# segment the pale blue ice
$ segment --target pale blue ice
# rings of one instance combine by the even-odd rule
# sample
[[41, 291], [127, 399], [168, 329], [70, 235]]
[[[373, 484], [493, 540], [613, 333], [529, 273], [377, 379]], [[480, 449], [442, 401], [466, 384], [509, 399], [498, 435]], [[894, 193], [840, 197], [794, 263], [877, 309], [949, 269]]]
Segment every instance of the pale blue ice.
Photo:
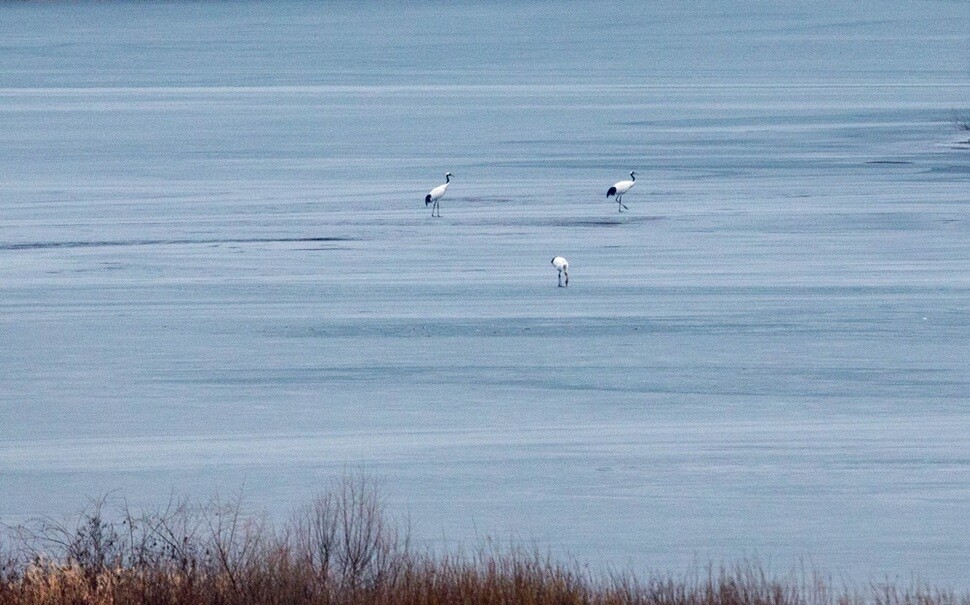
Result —
[[[392, 514], [409, 517], [415, 538], [442, 547], [510, 537], [599, 565], [682, 574], [705, 564], [755, 556], [780, 572], [806, 561], [851, 582], [914, 576], [957, 588], [970, 589], [970, 136], [957, 125], [970, 117], [970, 3], [957, 1], [743, 2], [544, 2], [0, 3], [0, 523], [77, 511], [91, 497], [112, 493], [137, 507], [158, 504], [174, 491], [199, 497], [242, 490], [252, 506], [282, 517], [350, 468], [380, 478]], [[604, 192], [632, 169], [640, 175], [621, 215]], [[448, 170], [455, 176], [436, 220], [422, 201]], [[570, 260], [570, 288], [558, 288], [550, 259], [559, 253]]]

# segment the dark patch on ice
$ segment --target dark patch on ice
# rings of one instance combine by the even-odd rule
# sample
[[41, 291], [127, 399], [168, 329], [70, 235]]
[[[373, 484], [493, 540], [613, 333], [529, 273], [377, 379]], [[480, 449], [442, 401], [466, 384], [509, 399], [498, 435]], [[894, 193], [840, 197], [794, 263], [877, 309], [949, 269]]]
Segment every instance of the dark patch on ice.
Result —
[[497, 202], [501, 203], [506, 202], [513, 202], [512, 198], [495, 196], [466, 196], [455, 198], [455, 201], [460, 201], [476, 203], [480, 203]]
[[560, 220], [553, 223], [554, 226], [565, 227], [608, 227], [656, 221], [664, 218], [657, 216], [630, 216], [621, 218], [587, 219], [570, 219]]
[[[765, 220], [751, 218], [747, 228], [751, 231], [757, 233], [820, 234], [845, 232], [902, 231], [913, 231], [934, 229], [934, 222], [928, 217], [916, 212], [861, 212], [857, 213], [833, 212], [811, 216], [805, 216], [789, 214], [772, 216], [771, 218], [761, 217]], [[736, 229], [736, 223], [731, 222], [711, 228], [710, 232]]]
[[949, 166], [939, 166], [930, 168], [927, 172], [931, 174], [970, 174], [970, 165], [951, 165]]
[[93, 248], [120, 247], [157, 246], [200, 245], [249, 244], [278, 243], [325, 243], [354, 241], [354, 238], [338, 237], [307, 237], [305, 238], [247, 238], [225, 239], [194, 239], [118, 240], [73, 241], [51, 242], [32, 242], [5, 244], [0, 244], [0, 250], [16, 251], [29, 250]]
[[872, 165], [910, 165], [915, 163], [911, 161], [895, 160], [874, 160], [872, 161], [868, 161], [867, 164]]
[[519, 140], [507, 140], [498, 142], [501, 145], [520, 145], [524, 146], [541, 145], [561, 145], [564, 141], [556, 139], [523, 139]]
[[625, 221], [617, 220], [601, 219], [603, 220], [577, 220], [560, 222], [558, 226], [574, 226], [578, 227], [583, 226], [613, 226], [625, 224]]
[[537, 227], [566, 228], [575, 227], [580, 228], [587, 227], [611, 227], [663, 220], [667, 217], [652, 215], [631, 216], [628, 212], [618, 217], [590, 218], [580, 218], [574, 219], [559, 217], [535, 218], [513, 217], [491, 220], [476, 221], [475, 225], [486, 226], [517, 227]]
[[[663, 317], [636, 315], [620, 317], [590, 317], [581, 322], [563, 322], [560, 318], [538, 317], [507, 317], [479, 319], [464, 317], [438, 319], [434, 322], [413, 318], [365, 317], [314, 321], [306, 325], [270, 327], [263, 331], [264, 336], [301, 339], [367, 339], [462, 338], [484, 339], [497, 338], [574, 338], [615, 336], [644, 338], [659, 334], [698, 334], [757, 333], [777, 331], [814, 333], [843, 332], [851, 326], [831, 323], [806, 325], [803, 320], [788, 313], [767, 319], [760, 316], [726, 318], [719, 316], [694, 317], [686, 315]], [[755, 296], [761, 290], [748, 288], [650, 288], [652, 296], [666, 296], [670, 292], [694, 294], [696, 298], [710, 299], [730, 293], [735, 296]], [[847, 289], [803, 288], [772, 288], [773, 294], [795, 298], [810, 296], [843, 296]], [[555, 275], [552, 282], [555, 290]]]

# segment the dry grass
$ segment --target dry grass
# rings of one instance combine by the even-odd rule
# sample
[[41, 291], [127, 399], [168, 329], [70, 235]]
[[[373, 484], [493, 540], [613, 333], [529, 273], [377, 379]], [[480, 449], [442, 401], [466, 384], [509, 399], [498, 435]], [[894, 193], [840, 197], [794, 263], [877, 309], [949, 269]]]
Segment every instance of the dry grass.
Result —
[[112, 521], [104, 518], [104, 501], [95, 502], [71, 524], [44, 520], [8, 530], [0, 549], [0, 605], [134, 604], [145, 605], [255, 605], [259, 604], [394, 605], [519, 605], [640, 604], [667, 605], [970, 605], [970, 596], [919, 586], [873, 585], [864, 590], [849, 590], [817, 577], [773, 579], [754, 563], [710, 571], [690, 580], [652, 579], [642, 582], [629, 575], [595, 577], [580, 566], [564, 564], [526, 549], [486, 549], [470, 555], [438, 555], [418, 551], [386, 520], [375, 485], [362, 477], [343, 478], [336, 487], [296, 514], [284, 527], [275, 527], [260, 517], [242, 514], [239, 499], [194, 506], [185, 500], [173, 500], [160, 510], [138, 514], [124, 508]]

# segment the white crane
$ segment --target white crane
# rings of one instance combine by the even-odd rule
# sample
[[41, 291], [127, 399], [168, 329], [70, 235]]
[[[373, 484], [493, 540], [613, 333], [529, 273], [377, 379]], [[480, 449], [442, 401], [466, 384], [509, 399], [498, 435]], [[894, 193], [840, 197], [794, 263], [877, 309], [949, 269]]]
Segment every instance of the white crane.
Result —
[[552, 259], [551, 264], [558, 270], [558, 287], [564, 287], [562, 277], [565, 276], [565, 287], [568, 287], [569, 279], [568, 271], [569, 265], [568, 261], [563, 256], [557, 256]]
[[622, 212], [622, 209], [628, 209], [621, 201], [623, 195], [633, 187], [635, 183], [635, 172], [631, 171], [630, 173], [631, 179], [615, 183], [607, 192], [607, 199], [615, 194], [618, 205], [618, 212]]
[[445, 194], [450, 183], [450, 177], [453, 175], [449, 172], [445, 174], [446, 182], [432, 189], [425, 198], [425, 202], [426, 206], [432, 203], [432, 216], [435, 217], [435, 212], [437, 209], [437, 216], [440, 217], [440, 210], [439, 201]]

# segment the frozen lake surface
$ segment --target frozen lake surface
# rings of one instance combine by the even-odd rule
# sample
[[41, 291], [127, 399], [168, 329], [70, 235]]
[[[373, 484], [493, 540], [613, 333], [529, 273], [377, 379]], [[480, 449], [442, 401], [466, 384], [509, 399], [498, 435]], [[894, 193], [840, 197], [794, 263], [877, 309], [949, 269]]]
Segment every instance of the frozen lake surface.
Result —
[[[394, 513], [409, 516], [417, 539], [448, 545], [512, 536], [601, 565], [681, 574], [705, 563], [756, 556], [782, 572], [804, 560], [852, 583], [898, 575], [970, 590], [970, 135], [954, 124], [970, 115], [970, 3], [896, 0], [876, 5], [702, 2], [687, 10], [675, 2], [398, 4], [384, 3], [0, 4], [0, 522], [76, 512], [88, 496], [116, 493], [138, 506], [158, 504], [173, 491], [204, 497], [243, 490], [252, 506], [285, 515], [349, 467], [379, 477]], [[422, 198], [449, 170], [455, 175], [439, 219], [431, 219]], [[640, 175], [621, 215], [604, 191], [632, 169]], [[562, 253], [571, 263], [570, 288], [558, 290], [550, 259]]]

